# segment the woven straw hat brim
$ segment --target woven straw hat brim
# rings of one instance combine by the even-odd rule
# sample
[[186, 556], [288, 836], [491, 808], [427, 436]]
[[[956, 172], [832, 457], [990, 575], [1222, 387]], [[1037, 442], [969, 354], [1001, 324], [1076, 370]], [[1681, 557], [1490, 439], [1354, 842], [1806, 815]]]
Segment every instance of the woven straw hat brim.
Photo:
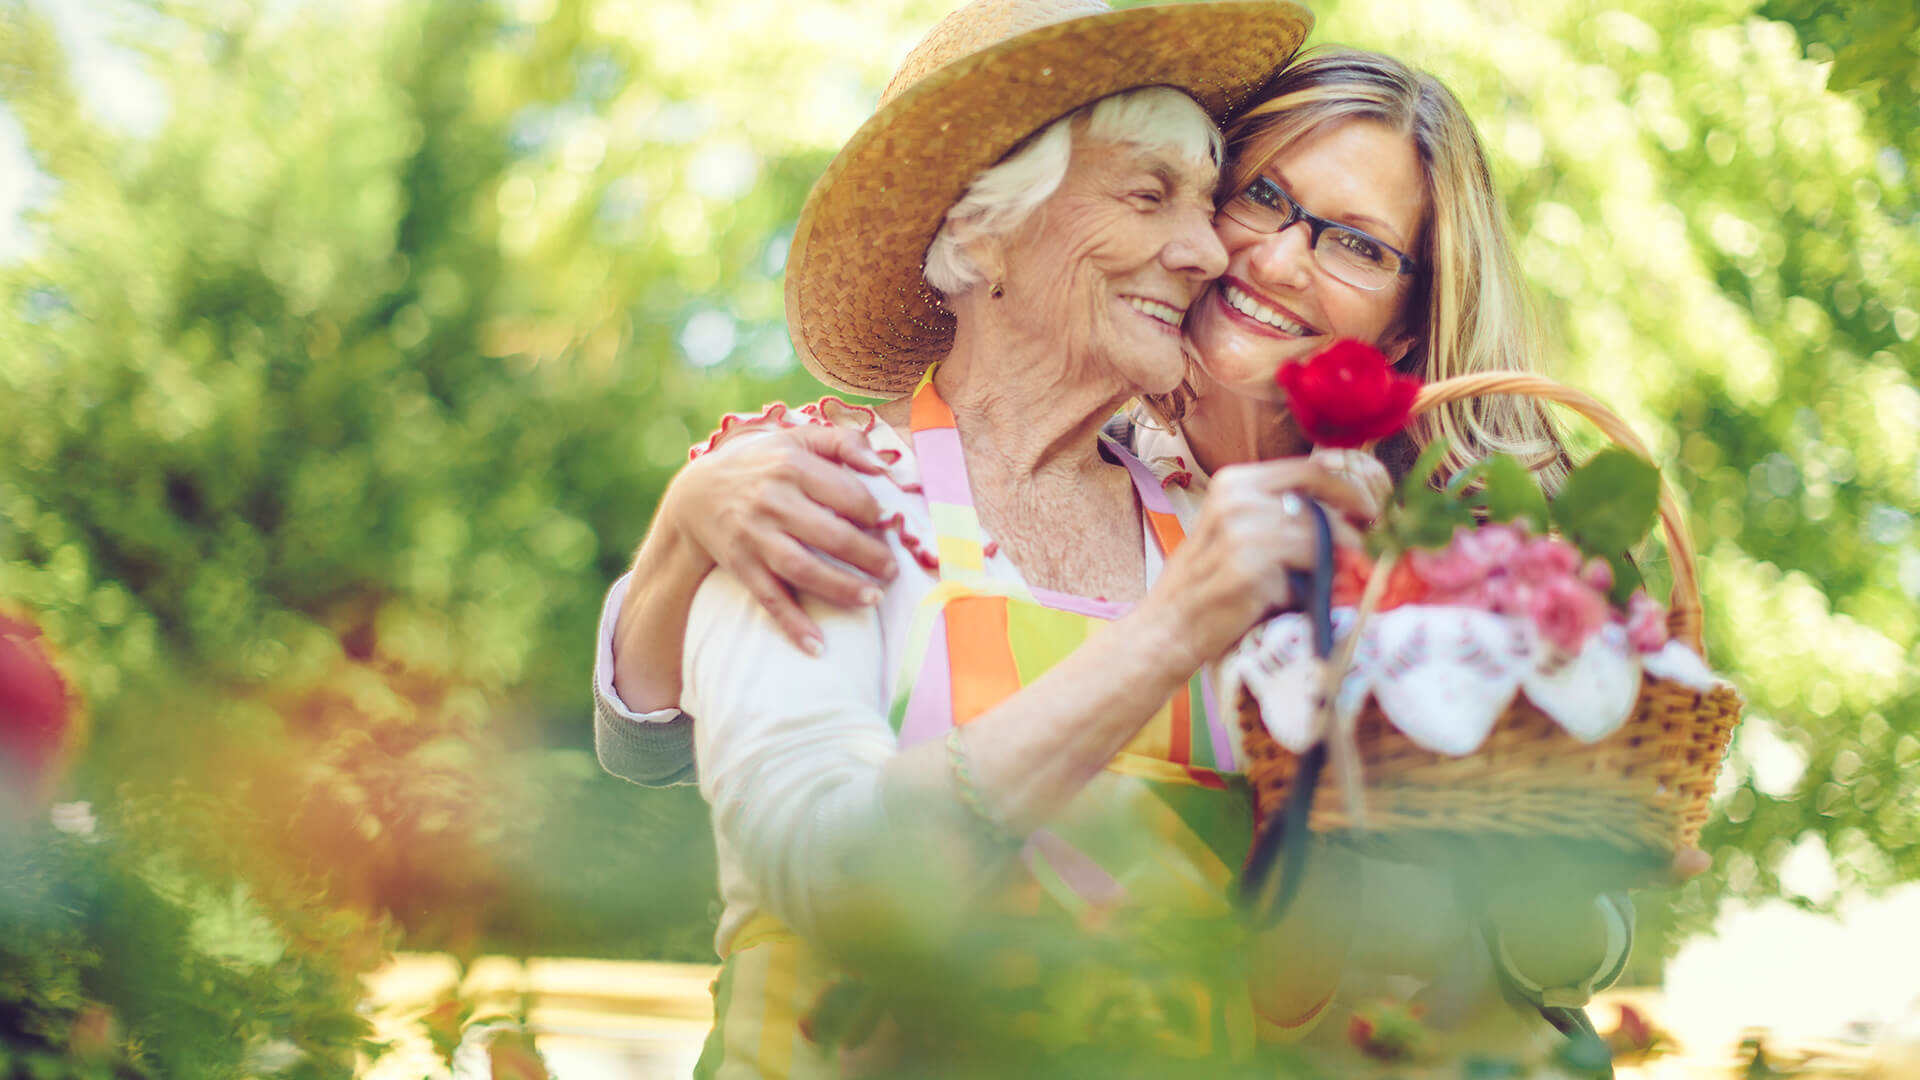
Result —
[[794, 346], [807, 369], [831, 387], [857, 394], [890, 398], [909, 393], [928, 364], [945, 356], [953, 341], [953, 319], [921, 276], [924, 256], [947, 211], [975, 177], [1040, 128], [1088, 103], [1131, 88], [1164, 85], [1187, 91], [1219, 123], [1241, 108], [1297, 51], [1314, 22], [1310, 11], [1286, 0], [1228, 0], [1112, 11], [1044, 26], [962, 57], [933, 71], [881, 106], [847, 143], [808, 196], [792, 239], [787, 267], [786, 310]]

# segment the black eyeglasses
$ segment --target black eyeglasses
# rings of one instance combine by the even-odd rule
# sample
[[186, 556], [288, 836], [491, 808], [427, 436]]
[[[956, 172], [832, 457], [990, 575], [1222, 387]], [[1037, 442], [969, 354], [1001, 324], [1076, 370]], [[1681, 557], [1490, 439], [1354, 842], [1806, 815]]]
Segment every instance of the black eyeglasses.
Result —
[[1414, 275], [1417, 264], [1410, 256], [1362, 231], [1308, 213], [1272, 179], [1261, 175], [1223, 205], [1222, 210], [1241, 225], [1257, 233], [1276, 234], [1302, 220], [1310, 228], [1310, 246], [1318, 264], [1336, 279], [1361, 290], [1378, 291], [1392, 284], [1397, 277]]

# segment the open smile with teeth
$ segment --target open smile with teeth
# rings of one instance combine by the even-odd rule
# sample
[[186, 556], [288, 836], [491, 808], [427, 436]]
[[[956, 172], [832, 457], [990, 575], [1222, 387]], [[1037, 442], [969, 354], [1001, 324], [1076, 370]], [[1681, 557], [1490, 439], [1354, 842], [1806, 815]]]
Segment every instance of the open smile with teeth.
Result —
[[1180, 325], [1184, 314], [1183, 310], [1155, 300], [1133, 296], [1122, 297], [1128, 305], [1157, 321], [1177, 329]]
[[1262, 302], [1235, 285], [1221, 282], [1220, 293], [1225, 303], [1243, 315], [1293, 336], [1305, 337], [1318, 335], [1319, 331], [1312, 327], [1296, 321]]

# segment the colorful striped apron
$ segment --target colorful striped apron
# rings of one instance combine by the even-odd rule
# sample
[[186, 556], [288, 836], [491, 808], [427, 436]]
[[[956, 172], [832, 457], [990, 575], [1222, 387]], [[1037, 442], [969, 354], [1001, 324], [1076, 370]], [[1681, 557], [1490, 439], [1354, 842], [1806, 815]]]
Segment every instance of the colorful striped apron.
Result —
[[[1150, 951], [1164, 929], [1169, 948], [1182, 948], [1180, 935], [1199, 925], [1237, 934], [1231, 898], [1252, 837], [1251, 795], [1239, 772], [1238, 745], [1203, 676], [1197, 674], [1071, 802], [1058, 818], [1032, 835], [1019, 856], [1030, 873], [992, 898], [995, 917], [1045, 920], [1058, 933], [1087, 943], [1083, 955], [1097, 962], [1103, 949]], [[1129, 606], [1029, 588], [986, 575], [986, 552], [952, 413], [934, 389], [930, 368], [912, 401], [911, 430], [937, 545], [940, 580], [922, 601], [909, 634], [890, 717], [903, 749], [945, 737], [1033, 681]], [[716, 990], [716, 1023], [696, 1077], [810, 1077], [841, 1076], [843, 1061], [805, 1035], [806, 1020], [838, 978], [817, 953], [765, 913], [751, 920], [729, 945]], [[1147, 1010], [1151, 1049], [1181, 1058], [1243, 1059], [1253, 1051], [1255, 1023], [1242, 981], [1186, 979], [1155, 985]], [[1144, 465], [1103, 436], [1106, 452], [1128, 467], [1152, 533], [1163, 553], [1174, 550], [1184, 533], [1158, 482]], [[1039, 1014], [1039, 1023], [1060, 1026], [1051, 1040], [1071, 1046], [1080, 1034], [1075, 1016], [1102, 1010], [1084, 999], [1102, 980], [1028, 964], [1028, 981], [1072, 983], [1081, 1003]], [[1012, 987], [1022, 1000], [1061, 998], [1048, 987]], [[1020, 964], [993, 963], [996, 972], [1023, 970]], [[1140, 1027], [1137, 993], [1129, 1026]]]

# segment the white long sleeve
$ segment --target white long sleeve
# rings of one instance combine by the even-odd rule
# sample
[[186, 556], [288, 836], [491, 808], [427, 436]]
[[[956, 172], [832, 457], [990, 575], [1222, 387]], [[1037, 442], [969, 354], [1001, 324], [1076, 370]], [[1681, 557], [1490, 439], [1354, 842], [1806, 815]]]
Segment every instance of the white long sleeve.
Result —
[[[824, 636], [822, 656], [812, 658], [794, 648], [734, 575], [717, 569], [694, 595], [683, 654], [682, 707], [699, 720], [693, 726], [701, 792], [712, 807], [724, 910], [715, 942], [722, 951], [745, 920], [765, 909], [803, 935], [818, 927], [821, 914], [862, 884], [844, 875], [844, 854], [881, 821], [880, 780], [882, 766], [896, 751], [896, 740], [886, 714], [915, 608], [938, 579], [911, 554], [901, 535], [929, 545], [932, 531], [924, 499], [917, 492], [917, 469], [910, 450], [882, 423], [871, 434], [876, 445], [901, 451], [891, 477], [861, 477], [887, 518], [899, 514], [900, 526], [885, 533], [899, 572], [876, 608], [847, 611], [808, 597], [802, 601]], [[988, 573], [1018, 579], [1010, 562], [998, 555], [987, 562]]]
[[[682, 706], [692, 716], [701, 792], [712, 807], [724, 911], [715, 941], [722, 952], [740, 926], [758, 910], [767, 910], [808, 937], [832, 908], [873, 883], [846, 873], [846, 856], [882, 823], [881, 770], [898, 746], [888, 716], [915, 612], [938, 580], [908, 548], [932, 549], [932, 530], [913, 455], [885, 424], [871, 434], [875, 445], [902, 453], [886, 477], [862, 477], [885, 519], [900, 518], [885, 534], [899, 572], [873, 609], [847, 611], [807, 597], [802, 602], [825, 636], [822, 656], [813, 659], [792, 646], [736, 577], [721, 570], [710, 574], [694, 597], [683, 655]], [[987, 575], [1017, 584], [1022, 578], [1005, 553], [997, 550], [984, 561]], [[1157, 551], [1149, 547], [1149, 579], [1161, 568]]]
[[794, 649], [735, 576], [716, 571], [697, 592], [690, 618], [683, 671], [683, 701], [699, 719], [694, 736], [702, 793], [712, 807], [729, 916], [738, 906], [725, 871], [738, 868], [750, 884], [746, 896], [804, 935], [819, 925], [821, 910], [858, 885], [839, 874], [850, 848], [875, 829], [883, 814], [879, 795], [881, 766], [895, 753], [896, 741], [885, 712], [887, 650], [878, 612], [846, 612], [824, 604], [807, 605], [824, 636], [824, 654], [816, 660]]

